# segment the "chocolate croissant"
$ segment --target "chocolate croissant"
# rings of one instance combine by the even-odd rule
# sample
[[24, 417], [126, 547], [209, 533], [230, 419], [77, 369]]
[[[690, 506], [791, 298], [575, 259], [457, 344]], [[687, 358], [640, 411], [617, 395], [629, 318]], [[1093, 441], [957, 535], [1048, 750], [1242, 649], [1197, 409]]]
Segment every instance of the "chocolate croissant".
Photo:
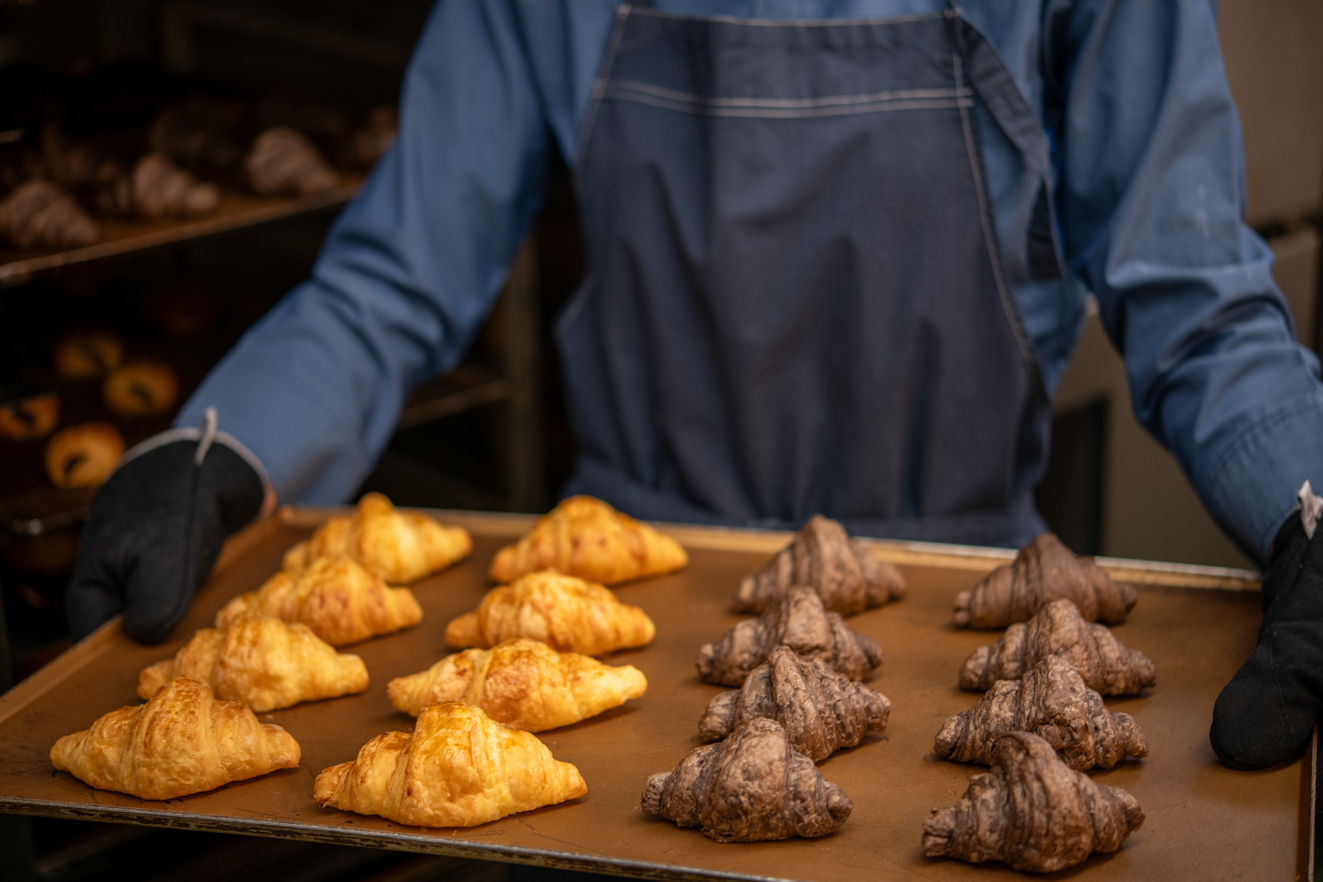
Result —
[[1129, 714], [1108, 712], [1100, 693], [1088, 688], [1079, 674], [1066, 660], [1051, 655], [1038, 662], [1021, 680], [999, 680], [974, 707], [947, 720], [936, 738], [935, 751], [938, 756], [961, 762], [990, 763], [994, 744], [1011, 731], [1031, 731], [1047, 740], [1073, 770], [1082, 771], [1095, 767], [1110, 768], [1128, 757], [1148, 756], [1148, 746], [1139, 725]]
[[423, 673], [391, 680], [387, 692], [393, 706], [416, 717], [424, 707], [447, 701], [460, 701], [480, 708], [492, 719], [508, 727], [533, 732], [569, 725], [644, 695], [648, 682], [639, 670], [629, 665], [612, 667], [578, 653], [559, 653], [544, 643], [526, 638], [502, 642], [490, 650], [472, 649], [445, 657]]
[[636, 606], [621, 603], [610, 590], [575, 577], [544, 571], [522, 576], [508, 585], [494, 587], [484, 596], [477, 610], [454, 619], [446, 626], [445, 641], [451, 647], [490, 647], [507, 640], [524, 637], [544, 642], [558, 651], [595, 655], [645, 645], [655, 637], [655, 625], [643, 610]]
[[972, 862], [999, 861], [1020, 871], [1052, 872], [1079, 864], [1091, 854], [1115, 852], [1132, 831], [1139, 829], [1145, 818], [1137, 800], [1125, 790], [1095, 783], [1086, 776], [1069, 768], [1044, 739], [1026, 732], [1013, 732], [1000, 739], [993, 748], [991, 773], [972, 776], [967, 792], [954, 806], [934, 809], [924, 824], [922, 842], [926, 857], [946, 856]]
[[777, 646], [784, 645], [803, 655], [819, 658], [836, 670], [853, 680], [860, 680], [882, 662], [882, 651], [870, 638], [856, 633], [847, 626], [840, 614], [827, 612], [819, 595], [812, 588], [796, 587], [776, 599], [759, 618], [742, 621], [715, 642], [704, 645], [700, 650], [697, 662], [698, 673], [705, 682], [739, 687], [754, 668], [763, 663]]
[[794, 535], [791, 543], [774, 556], [756, 572], [744, 577], [735, 596], [735, 610], [744, 613], [761, 613], [775, 597], [785, 593], [793, 586], [808, 586], [817, 591], [827, 610], [850, 616], [904, 595], [906, 588], [904, 578], [895, 566], [879, 559], [866, 548], [848, 536], [840, 523], [820, 515], [816, 515]]
[[215, 627], [223, 628], [245, 611], [307, 625], [319, 638], [334, 646], [347, 645], [415, 625], [422, 619], [422, 609], [408, 588], [391, 588], [346, 556], [319, 558], [296, 576], [284, 571], [276, 573], [256, 591], [237, 595], [217, 613]]
[[687, 554], [678, 543], [653, 528], [617, 511], [606, 503], [589, 496], [575, 496], [565, 500], [537, 521], [531, 530], [516, 543], [498, 550], [489, 570], [490, 579], [497, 582], [507, 582], [530, 572], [549, 569], [597, 583], [612, 585], [678, 570], [687, 565]]
[[821, 837], [836, 831], [850, 815], [853, 803], [839, 786], [823, 779], [812, 760], [794, 750], [781, 725], [771, 718], [756, 718], [736, 729], [725, 741], [693, 749], [671, 772], [651, 775], [642, 796], [643, 811], [670, 819], [682, 827], [699, 827], [708, 838], [723, 842], [774, 840], [796, 837]]
[[1052, 533], [1044, 533], [1036, 537], [1021, 550], [1013, 563], [996, 569], [972, 588], [957, 594], [953, 621], [956, 626], [980, 629], [996, 629], [1027, 620], [1043, 605], [1055, 599], [1066, 598], [1074, 602], [1086, 620], [1116, 624], [1123, 621], [1138, 598], [1132, 585], [1112, 581], [1090, 557], [1077, 557]]
[[1043, 606], [1027, 623], [1013, 624], [995, 644], [981, 647], [969, 656], [960, 671], [959, 680], [962, 689], [989, 689], [999, 680], [1016, 680], [1041, 660], [1049, 656], [1059, 656], [1077, 670], [1088, 687], [1106, 695], [1133, 695], [1156, 682], [1155, 664], [1140, 651], [1125, 648], [1105, 625], [1087, 623], [1072, 601], [1060, 599]]
[[297, 767], [301, 750], [293, 737], [279, 726], [260, 723], [250, 710], [237, 702], [217, 700], [206, 683], [183, 676], [169, 682], [144, 705], [120, 708], [99, 718], [90, 729], [60, 738], [51, 749], [50, 758], [56, 769], [68, 771], [94, 788], [125, 793], [145, 799], [165, 800], [214, 789], [232, 781], [255, 777], [279, 769]]
[[867, 734], [884, 731], [889, 717], [890, 702], [885, 696], [838, 673], [820, 659], [802, 656], [785, 646], [777, 646], [766, 661], [753, 670], [740, 689], [724, 692], [711, 701], [699, 725], [699, 738], [707, 742], [723, 738], [740, 725], [756, 718], [767, 717], [781, 723], [793, 748], [815, 761], [821, 761], [839, 749], [857, 746]]
[[183, 675], [209, 683], [218, 698], [241, 702], [258, 714], [308, 701], [324, 699], [365, 691], [369, 681], [366, 665], [357, 655], [336, 653], [333, 647], [316, 636], [306, 625], [245, 612], [232, 619], [224, 629], [203, 628], [171, 658], [150, 666], [139, 673], [138, 696], [149, 700], [166, 682]]
[[315, 779], [314, 796], [319, 806], [384, 817], [402, 824], [432, 827], [467, 827], [586, 795], [586, 785], [575, 765], [555, 760], [548, 748], [531, 733], [504, 727], [488, 718], [479, 708], [458, 702], [447, 702], [422, 709], [413, 733], [391, 732], [375, 737], [361, 748], [355, 760], [324, 769]]

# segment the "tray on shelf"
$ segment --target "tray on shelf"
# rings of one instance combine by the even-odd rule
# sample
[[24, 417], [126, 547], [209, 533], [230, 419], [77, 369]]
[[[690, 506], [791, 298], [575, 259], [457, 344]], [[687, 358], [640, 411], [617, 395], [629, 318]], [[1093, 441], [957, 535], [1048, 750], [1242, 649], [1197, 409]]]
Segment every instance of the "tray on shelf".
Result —
[[[840, 832], [825, 839], [722, 845], [640, 811], [639, 798], [649, 773], [669, 770], [695, 745], [697, 719], [718, 688], [698, 681], [692, 664], [698, 649], [738, 621], [728, 603], [738, 579], [786, 542], [784, 533], [667, 526], [690, 551], [692, 564], [682, 573], [622, 586], [618, 596], [647, 610], [659, 627], [654, 644], [606, 659], [640, 667], [651, 684], [646, 696], [594, 719], [540, 735], [557, 758], [578, 764], [590, 788], [583, 798], [470, 829], [427, 829], [316, 807], [312, 779], [325, 766], [351, 759], [369, 737], [413, 724], [389, 705], [384, 692], [389, 679], [424, 669], [446, 652], [442, 632], [449, 619], [474, 607], [488, 586], [486, 567], [496, 549], [529, 527], [529, 517], [438, 512], [441, 520], [466, 526], [475, 534], [475, 553], [459, 566], [413, 586], [425, 612], [421, 626], [352, 647], [366, 661], [373, 682], [366, 693], [262, 715], [288, 729], [304, 748], [301, 767], [170, 802], [152, 802], [90, 788], [51, 767], [47, 752], [57, 737], [86, 727], [101, 714], [134, 702], [137, 670], [171, 654], [237, 592], [252, 589], [277, 569], [283, 551], [328, 513], [287, 510], [230, 541], [220, 566], [171, 640], [157, 648], [134, 645], [111, 623], [0, 699], [0, 811], [233, 832], [538, 864], [660, 879], [788, 879], [1013, 878], [1012, 870], [923, 858], [920, 827], [931, 808], [953, 803], [979, 768], [933, 759], [932, 739], [946, 717], [974, 705], [976, 695], [955, 688], [956, 670], [969, 652], [997, 634], [954, 630], [949, 623], [952, 596], [1010, 556], [1004, 552], [910, 543], [872, 542], [875, 552], [900, 564], [911, 584], [906, 599], [853, 617], [850, 626], [880, 642], [887, 659], [869, 683], [894, 703], [887, 732], [821, 763], [821, 772], [852, 795], [854, 812]], [[1069, 875], [1083, 879], [1300, 878], [1312, 869], [1313, 757], [1259, 773], [1237, 773], [1216, 764], [1206, 734], [1214, 697], [1254, 644], [1260, 613], [1253, 573], [1105, 560], [1114, 574], [1139, 584], [1140, 602], [1117, 635], [1156, 659], [1159, 684], [1142, 696], [1108, 703], [1135, 716], [1148, 737], [1152, 755], [1092, 777], [1133, 792], [1147, 813], [1147, 821], [1114, 856], [1092, 858]]]

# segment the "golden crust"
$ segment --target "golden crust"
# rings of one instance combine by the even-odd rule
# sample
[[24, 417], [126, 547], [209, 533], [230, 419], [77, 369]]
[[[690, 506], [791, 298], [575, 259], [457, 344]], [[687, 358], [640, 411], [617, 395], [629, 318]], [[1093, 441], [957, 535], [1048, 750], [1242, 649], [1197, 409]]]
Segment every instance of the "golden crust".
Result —
[[122, 337], [116, 332], [108, 330], [78, 330], [66, 334], [54, 345], [53, 358], [58, 376], [64, 379], [84, 379], [103, 376], [118, 367], [122, 361], [125, 345]]
[[52, 436], [46, 446], [44, 462], [48, 477], [58, 488], [93, 488], [104, 483], [117, 466], [125, 451], [123, 438], [114, 426], [106, 423], [94, 422], [66, 428]]
[[255, 712], [262, 713], [308, 701], [324, 699], [365, 691], [369, 681], [366, 665], [357, 655], [336, 653], [333, 647], [316, 636], [306, 625], [245, 612], [232, 619], [225, 629], [203, 628], [171, 658], [145, 668], [139, 675], [138, 696], [149, 700], [165, 683], [178, 676], [188, 676], [209, 683], [218, 698], [241, 702]]
[[478, 707], [449, 701], [423, 709], [412, 734], [392, 731], [376, 737], [361, 748], [355, 761], [329, 767], [316, 777], [314, 795], [320, 806], [385, 817], [402, 824], [433, 827], [466, 827], [486, 823], [516, 813], [581, 797], [588, 789], [575, 765], [555, 760], [547, 747], [532, 734], [504, 727], [487, 717]]
[[636, 606], [622, 603], [605, 587], [548, 570], [522, 576], [510, 584], [496, 587], [487, 592], [476, 611], [458, 617], [447, 625], [445, 636], [447, 644], [455, 648], [474, 647], [489, 648], [507, 640], [524, 637], [544, 642], [557, 651], [599, 655], [619, 649], [645, 645], [655, 637], [655, 625], [643, 610]]
[[300, 749], [293, 737], [279, 726], [260, 723], [251, 711], [237, 702], [216, 700], [207, 684], [184, 676], [171, 681], [144, 705], [120, 708], [101, 717], [88, 729], [59, 739], [49, 753], [55, 768], [68, 772], [95, 788], [126, 793], [145, 799], [165, 800], [214, 789], [228, 783], [299, 765]]
[[464, 528], [443, 525], [419, 512], [397, 510], [386, 496], [378, 493], [367, 493], [360, 501], [353, 517], [336, 516], [328, 519], [309, 540], [296, 544], [285, 555], [281, 568], [295, 573], [317, 558], [334, 555], [346, 555], [355, 559], [368, 571], [393, 584], [408, 584], [448, 567], [468, 556], [472, 549], [471, 536]]
[[50, 433], [58, 422], [60, 410], [60, 399], [56, 392], [47, 392], [8, 402], [0, 407], [0, 437], [15, 440], [28, 440], [42, 437]]
[[531, 530], [516, 543], [498, 550], [488, 571], [492, 581], [505, 583], [534, 571], [550, 569], [590, 581], [611, 585], [682, 569], [687, 565], [687, 553], [675, 540], [589, 496], [575, 496], [565, 500], [537, 521]]
[[409, 588], [390, 588], [348, 556], [318, 558], [297, 576], [284, 571], [276, 573], [256, 591], [237, 595], [218, 612], [214, 625], [221, 629], [242, 613], [249, 612], [307, 625], [318, 637], [335, 647], [350, 644], [419, 624], [422, 617], [421, 608]]
[[107, 376], [103, 386], [103, 397], [106, 404], [112, 411], [123, 416], [136, 416], [161, 414], [171, 409], [178, 398], [178, 382], [174, 370], [165, 363], [147, 359], [139, 359], [125, 364], [114, 370]]
[[510, 728], [534, 732], [570, 725], [642, 696], [648, 687], [646, 677], [633, 666], [608, 666], [580, 653], [559, 653], [540, 641], [520, 638], [503, 642], [489, 650], [471, 649], [444, 658], [423, 672], [390, 681], [387, 692], [393, 706], [416, 717], [424, 707], [446, 701], [458, 701], [481, 708], [490, 718]]

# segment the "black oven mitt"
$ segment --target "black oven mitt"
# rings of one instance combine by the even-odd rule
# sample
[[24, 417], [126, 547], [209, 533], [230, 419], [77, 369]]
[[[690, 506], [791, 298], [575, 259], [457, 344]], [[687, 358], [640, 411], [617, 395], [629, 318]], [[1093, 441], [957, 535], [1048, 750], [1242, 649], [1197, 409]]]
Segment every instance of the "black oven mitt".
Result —
[[1220, 761], [1233, 769], [1256, 770], [1298, 757], [1306, 748], [1323, 703], [1323, 522], [1309, 538], [1296, 511], [1291, 514], [1274, 539], [1269, 566], [1262, 585], [1264, 616], [1254, 651], [1217, 698], [1209, 739]]
[[160, 643], [184, 617], [196, 591], [212, 571], [225, 538], [255, 518], [263, 506], [265, 491], [263, 481], [253, 466], [219, 439], [204, 441], [200, 462], [198, 439], [182, 439], [151, 448], [122, 464], [96, 494], [82, 535], [76, 565], [66, 600], [67, 618], [74, 638], [79, 640], [122, 611], [124, 631], [134, 640], [148, 644]]

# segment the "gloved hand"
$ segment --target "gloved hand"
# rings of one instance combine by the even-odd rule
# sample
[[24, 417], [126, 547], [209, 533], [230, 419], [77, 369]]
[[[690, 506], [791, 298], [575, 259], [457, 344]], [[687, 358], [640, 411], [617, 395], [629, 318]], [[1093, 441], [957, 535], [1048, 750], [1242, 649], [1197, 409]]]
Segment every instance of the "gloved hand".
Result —
[[202, 439], [169, 440], [169, 432], [162, 443], [124, 462], [97, 493], [82, 535], [75, 569], [65, 602], [72, 635], [79, 640], [122, 610], [124, 630], [134, 641], [151, 644], [160, 643], [185, 615], [196, 591], [212, 571], [225, 538], [255, 518], [264, 506], [265, 486], [258, 472], [241, 454], [214, 437], [214, 422], [211, 433], [204, 430]]
[[1269, 567], [1262, 585], [1263, 620], [1255, 650], [1217, 698], [1209, 739], [1220, 760], [1228, 767], [1245, 770], [1262, 768], [1300, 756], [1306, 747], [1323, 703], [1323, 523], [1308, 537], [1298, 510], [1290, 515], [1273, 542]]

